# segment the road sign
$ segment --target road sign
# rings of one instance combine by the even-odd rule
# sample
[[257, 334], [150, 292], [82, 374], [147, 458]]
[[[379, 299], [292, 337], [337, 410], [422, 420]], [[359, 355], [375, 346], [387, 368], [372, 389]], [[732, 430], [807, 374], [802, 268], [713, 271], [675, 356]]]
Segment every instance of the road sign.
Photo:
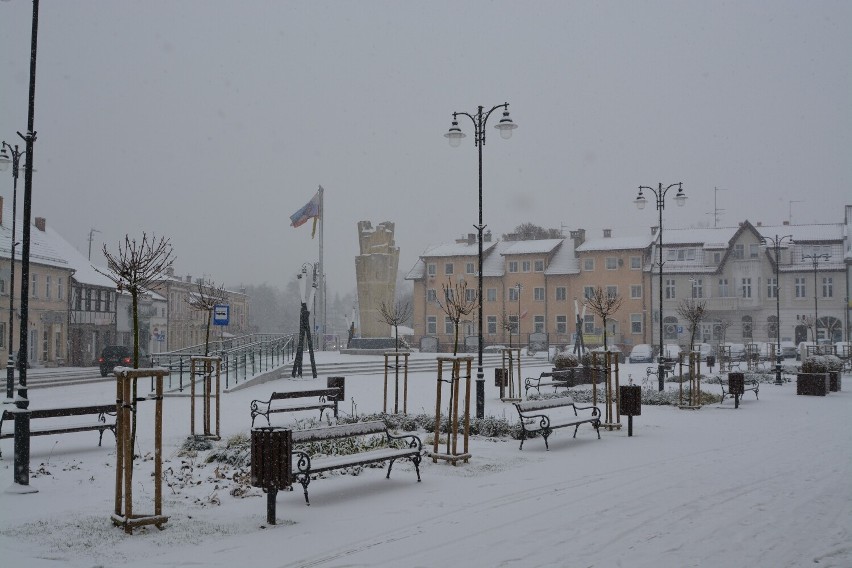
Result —
[[214, 325], [225, 326], [229, 325], [229, 305], [215, 305], [214, 310], [213, 321]]

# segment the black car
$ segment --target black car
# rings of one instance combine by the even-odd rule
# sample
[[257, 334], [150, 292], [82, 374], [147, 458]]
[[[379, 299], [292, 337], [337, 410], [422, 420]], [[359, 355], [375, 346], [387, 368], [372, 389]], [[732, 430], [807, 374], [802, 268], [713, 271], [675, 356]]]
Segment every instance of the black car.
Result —
[[106, 377], [116, 366], [131, 366], [131, 355], [129, 349], [124, 346], [105, 346], [99, 358], [100, 373], [102, 377]]

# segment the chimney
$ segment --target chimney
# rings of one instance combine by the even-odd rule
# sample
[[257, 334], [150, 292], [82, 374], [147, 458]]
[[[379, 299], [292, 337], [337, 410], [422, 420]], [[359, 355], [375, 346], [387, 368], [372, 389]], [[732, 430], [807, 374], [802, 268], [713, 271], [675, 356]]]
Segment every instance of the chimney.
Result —
[[43, 217], [35, 217], [34, 222], [35, 225], [38, 230], [42, 232], [45, 232], [46, 228], [46, 219]]
[[489, 243], [491, 242], [492, 238], [492, 234], [490, 230], [489, 230], [484, 233], [484, 239], [483, 237], [484, 242]]
[[785, 226], [789, 226], [790, 223], [789, 220], [785, 220], [784, 222], [783, 220], [783, 225]]
[[186, 283], [192, 283], [192, 277], [189, 275], [188, 274], [185, 278]]
[[762, 226], [762, 222], [761, 221], [757, 221], [756, 224], [757, 227], [761, 227]]
[[585, 240], [585, 229], [579, 229], [570, 231], [569, 236], [573, 240], [575, 249], [582, 245]]
[[660, 227], [654, 226], [651, 227], [651, 232], [652, 236], [656, 236], [659, 228]]
[[612, 229], [603, 229], [603, 237], [606, 238], [611, 238], [612, 234]]
[[477, 235], [474, 233], [468, 233], [467, 238], [467, 243], [470, 245], [476, 244], [477, 240]]

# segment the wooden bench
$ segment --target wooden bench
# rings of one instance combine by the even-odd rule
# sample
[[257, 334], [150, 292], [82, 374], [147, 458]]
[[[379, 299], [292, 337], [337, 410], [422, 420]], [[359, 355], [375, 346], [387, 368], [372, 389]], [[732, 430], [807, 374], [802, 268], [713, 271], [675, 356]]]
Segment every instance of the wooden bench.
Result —
[[[416, 468], [417, 482], [421, 482], [419, 466], [421, 460], [422, 446], [420, 439], [415, 435], [392, 435], [383, 421], [373, 421], [292, 431], [292, 441], [294, 448], [292, 458], [292, 481], [302, 483], [306, 504], [310, 505], [308, 494], [308, 486], [313, 475], [332, 470], [387, 461], [389, 461], [386, 478], [390, 477], [391, 469], [396, 459], [410, 458]], [[354, 438], [382, 434], [387, 445], [348, 455], [313, 455], [306, 445], [347, 438]]]
[[[264, 416], [270, 426], [269, 414], [279, 412], [293, 412], [307, 410], [319, 410], [321, 420], [323, 411], [327, 409], [333, 410], [334, 417], [338, 417], [338, 402], [342, 399], [341, 390], [337, 388], [325, 388], [311, 390], [283, 392], [273, 392], [268, 400], [253, 400], [250, 405], [252, 424], [253, 428], [257, 416]], [[288, 401], [280, 404], [274, 404], [278, 401]]]
[[[85, 406], [30, 409], [30, 420], [58, 419], [52, 422], [30, 428], [30, 436], [42, 436], [95, 430], [99, 431], [99, 447], [102, 443], [102, 437], [105, 430], [110, 430], [115, 436], [115, 426], [116, 404], [102, 404]], [[15, 409], [4, 410], [0, 419], [0, 439], [14, 438], [14, 428], [7, 432], [2, 431], [4, 423], [14, 422]], [[86, 422], [63, 421], [57, 420], [72, 416], [97, 416], [93, 420]], [[112, 421], [107, 421], [107, 416], [113, 417]]]
[[555, 390], [560, 387], [570, 387], [569, 379], [573, 378], [575, 370], [571, 370], [566, 370], [547, 372], [542, 372], [537, 378], [531, 377], [525, 379], [525, 394], [528, 399], [529, 395], [529, 389], [535, 389], [540, 395], [540, 388], [553, 386]]
[[[590, 423], [597, 433], [600, 440], [600, 410], [595, 406], [580, 407], [575, 405], [572, 399], [568, 397], [554, 398], [513, 403], [519, 414], [520, 422], [522, 427], [520, 449], [522, 450], [524, 442], [528, 435], [539, 433], [543, 436], [547, 451], [549, 450], [548, 439], [553, 430], [564, 427], [575, 426], [574, 439], [580, 424]], [[587, 416], [581, 416], [577, 413], [581, 411], [591, 410], [591, 414]]]

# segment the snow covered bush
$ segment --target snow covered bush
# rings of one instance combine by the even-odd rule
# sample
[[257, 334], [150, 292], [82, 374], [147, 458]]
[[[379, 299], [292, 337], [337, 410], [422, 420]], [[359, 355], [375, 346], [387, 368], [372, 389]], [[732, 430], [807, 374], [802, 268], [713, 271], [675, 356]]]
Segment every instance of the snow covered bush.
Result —
[[578, 367], [580, 363], [579, 359], [576, 354], [569, 351], [562, 351], [553, 358], [553, 365], [556, 370], [561, 370]]

